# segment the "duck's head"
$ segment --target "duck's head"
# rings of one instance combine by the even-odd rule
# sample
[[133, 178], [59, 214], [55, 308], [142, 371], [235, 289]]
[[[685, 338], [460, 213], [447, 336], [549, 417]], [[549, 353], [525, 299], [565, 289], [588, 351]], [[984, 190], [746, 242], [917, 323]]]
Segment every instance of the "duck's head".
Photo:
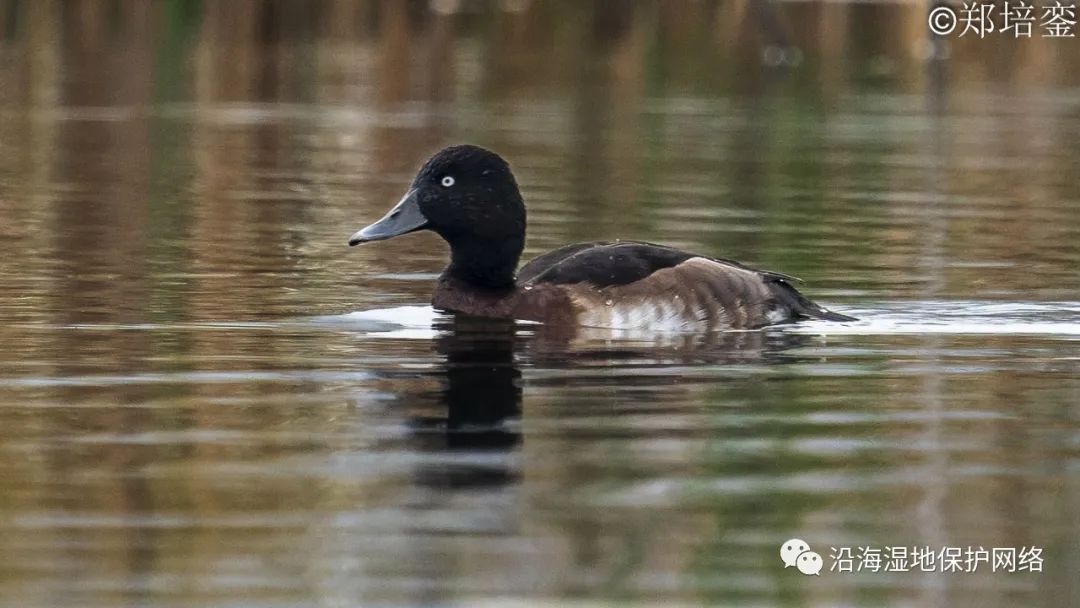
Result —
[[386, 239], [421, 230], [430, 230], [442, 237], [451, 247], [452, 262], [446, 273], [484, 287], [503, 287], [514, 284], [514, 272], [523, 249], [526, 223], [525, 206], [510, 167], [497, 153], [472, 145], [459, 145], [445, 148], [433, 156], [422, 166], [405, 195], [383, 218], [353, 234], [348, 241], [349, 246]]

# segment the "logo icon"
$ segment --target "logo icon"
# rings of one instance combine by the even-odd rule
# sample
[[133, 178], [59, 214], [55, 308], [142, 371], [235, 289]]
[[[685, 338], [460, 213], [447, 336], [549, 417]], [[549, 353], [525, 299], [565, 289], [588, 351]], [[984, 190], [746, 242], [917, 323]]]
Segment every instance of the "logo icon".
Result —
[[817, 553], [813, 551], [805, 551], [799, 555], [797, 559], [798, 563], [797, 567], [800, 572], [805, 575], [816, 575], [820, 576], [820, 571], [823, 565], [821, 556]]
[[785, 566], [785, 568], [795, 566], [797, 558], [801, 553], [811, 550], [807, 542], [797, 538], [793, 538], [783, 543], [780, 549], [780, 555]]
[[818, 575], [823, 566], [823, 561], [819, 554], [811, 550], [808, 543], [799, 538], [792, 538], [783, 543], [780, 548], [780, 556], [786, 568], [794, 566], [802, 573], [806, 575]]
[[958, 20], [956, 13], [950, 8], [946, 6], [940, 6], [929, 11], [928, 22], [929, 29], [932, 33], [938, 35], [945, 35], [949, 34], [956, 28]]

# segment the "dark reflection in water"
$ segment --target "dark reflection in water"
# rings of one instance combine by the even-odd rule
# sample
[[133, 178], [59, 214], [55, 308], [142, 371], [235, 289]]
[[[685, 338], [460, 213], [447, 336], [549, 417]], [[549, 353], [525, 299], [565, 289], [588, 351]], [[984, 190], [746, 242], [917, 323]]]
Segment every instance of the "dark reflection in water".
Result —
[[[522, 397], [521, 374], [515, 363], [515, 326], [513, 322], [463, 318], [450, 319], [436, 343], [437, 352], [445, 359], [444, 386], [435, 407], [445, 409], [434, 416], [412, 418], [412, 429], [423, 441], [424, 449], [459, 451], [481, 451], [506, 452], [515, 448], [521, 441], [520, 421]], [[452, 488], [470, 488], [507, 484], [516, 480], [517, 474], [509, 470], [501, 463], [494, 467], [489, 464], [466, 466], [443, 465], [425, 468], [418, 472], [419, 483]]]
[[[515, 325], [511, 322], [464, 318], [455, 318], [450, 321], [448, 332], [436, 340], [436, 350], [446, 358], [446, 388], [443, 399], [448, 412], [445, 425], [450, 445], [505, 447], [517, 443], [520, 434], [501, 430], [507, 421], [520, 415], [521, 407], [521, 375], [514, 362]], [[459, 444], [455, 437], [462, 438]]]
[[[667, 345], [628, 341], [572, 345], [562, 328], [537, 327], [523, 333], [515, 322], [466, 317], [453, 317], [436, 324], [439, 334], [435, 341], [436, 351], [445, 361], [445, 371], [437, 376], [443, 386], [433, 405], [439, 413], [429, 416], [419, 415], [409, 418], [412, 431], [421, 441], [422, 449], [436, 451], [510, 451], [521, 443], [522, 376], [517, 359], [556, 370], [609, 368], [646, 362], [651, 365], [683, 365], [790, 364], [812, 360], [784, 352], [814, 343], [813, 337], [779, 332], [738, 332], [700, 336], [674, 336], [673, 342]], [[439, 466], [419, 471], [421, 483], [463, 488], [515, 482], [517, 476], [506, 470], [493, 470], [488, 466]], [[656, 378], [611, 374], [609, 383], [627, 388], [639, 384], [647, 388], [655, 386]], [[431, 394], [395, 396], [394, 404], [409, 409], [408, 400], [417, 399], [422, 403], [417, 409], [424, 411]]]

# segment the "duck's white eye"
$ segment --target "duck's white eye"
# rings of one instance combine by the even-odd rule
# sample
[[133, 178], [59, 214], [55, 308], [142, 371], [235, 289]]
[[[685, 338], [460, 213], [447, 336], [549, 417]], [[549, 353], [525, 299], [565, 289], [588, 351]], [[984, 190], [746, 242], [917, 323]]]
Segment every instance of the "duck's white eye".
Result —
[[450, 187], [455, 184], [455, 180], [452, 176], [446, 175], [441, 180], [441, 185], [444, 187]]

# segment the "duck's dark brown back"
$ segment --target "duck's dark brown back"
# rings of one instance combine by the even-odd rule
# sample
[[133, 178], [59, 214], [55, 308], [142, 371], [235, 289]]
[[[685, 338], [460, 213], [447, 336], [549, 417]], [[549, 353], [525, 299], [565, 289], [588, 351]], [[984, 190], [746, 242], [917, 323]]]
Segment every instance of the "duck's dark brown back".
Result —
[[519, 273], [519, 290], [549, 294], [554, 285], [568, 296], [577, 314], [577, 324], [600, 327], [652, 328], [669, 331], [701, 331], [753, 328], [807, 318], [851, 320], [821, 308], [801, 295], [790, 284], [792, 279], [781, 274], [753, 269], [733, 261], [702, 256], [668, 247], [638, 242], [586, 243], [568, 246], [543, 255], [526, 265]]

